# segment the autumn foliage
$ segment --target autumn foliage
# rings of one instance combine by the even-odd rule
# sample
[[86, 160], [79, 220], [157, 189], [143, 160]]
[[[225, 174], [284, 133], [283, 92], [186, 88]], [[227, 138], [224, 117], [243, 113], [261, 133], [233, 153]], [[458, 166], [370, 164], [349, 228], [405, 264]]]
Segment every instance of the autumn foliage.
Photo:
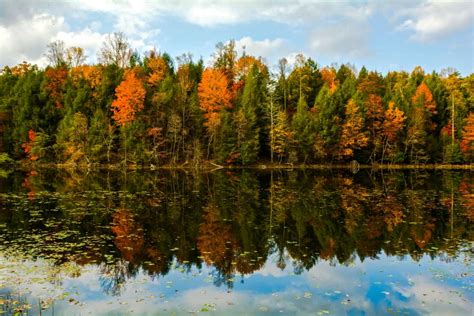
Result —
[[388, 142], [392, 142], [396, 141], [398, 133], [403, 129], [406, 118], [403, 111], [396, 107], [394, 102], [390, 101], [387, 109], [384, 114], [383, 132]]
[[130, 212], [130, 210], [122, 208], [113, 213], [112, 218], [113, 218], [111, 231], [115, 236], [114, 243], [120, 251], [124, 259], [130, 262], [134, 262], [139, 253], [142, 251], [144, 244], [144, 240], [141, 227], [135, 222], [133, 216]]
[[245, 78], [252, 68], [255, 65], [261, 73], [266, 73], [267, 71], [267, 67], [263, 64], [261, 60], [254, 57], [252, 56], [246, 55], [239, 58], [239, 59], [236, 64], [236, 74], [237, 78], [241, 79]]
[[30, 129], [28, 133], [28, 141], [21, 145], [23, 149], [25, 154], [27, 154], [29, 160], [34, 161], [36, 161], [38, 158], [32, 151], [34, 143], [36, 139], [36, 135], [35, 131]]
[[49, 68], [45, 71], [45, 75], [46, 79], [45, 89], [48, 93], [51, 99], [54, 101], [56, 108], [62, 108], [63, 91], [68, 74], [68, 69], [60, 67], [62, 68]]
[[321, 74], [322, 78], [329, 88], [331, 93], [333, 93], [336, 91], [337, 87], [336, 73], [335, 73], [334, 69], [328, 68], [324, 68], [321, 70]]
[[199, 104], [202, 111], [204, 112], [205, 124], [211, 130], [220, 124], [220, 111], [223, 109], [227, 109], [232, 107], [231, 101], [232, 99], [232, 95], [228, 88], [228, 81], [226, 76], [222, 71], [215, 69], [207, 68], [203, 73], [201, 82], [198, 87]]
[[17, 65], [10, 68], [11, 73], [15, 76], [21, 76], [23, 75], [32, 69], [32, 65], [30, 64], [25, 61], [22, 63]]
[[363, 148], [367, 146], [368, 142], [368, 137], [363, 130], [364, 121], [359, 111], [359, 108], [356, 103], [351, 99], [346, 106], [345, 112], [346, 120], [343, 126], [342, 131], [341, 140], [339, 145], [340, 149], [340, 155], [345, 158], [349, 158], [353, 156], [355, 150]]
[[230, 272], [229, 270], [230, 266], [226, 264], [227, 260], [230, 254], [232, 257], [232, 248], [236, 247], [236, 242], [232, 232], [231, 226], [227, 223], [223, 222], [219, 217], [219, 210], [215, 205], [211, 204], [204, 208], [203, 216], [204, 220], [199, 229], [199, 236], [197, 240], [197, 246], [203, 258], [203, 261], [207, 264], [213, 264], [227, 270], [226, 272]]
[[101, 81], [101, 70], [98, 66], [90, 65], [82, 65], [72, 68], [70, 71], [70, 75], [72, 80], [74, 84], [79, 85], [81, 80], [85, 80], [92, 89], [96, 88], [100, 85]]
[[136, 113], [142, 110], [144, 106], [144, 101], [146, 92], [141, 81], [137, 77], [136, 72], [132, 69], [125, 72], [125, 78], [116, 89], [116, 98], [111, 105], [113, 113], [113, 118], [117, 123], [118, 125], [122, 126], [126, 125], [134, 120]]
[[[419, 66], [411, 72], [393, 70], [385, 74], [363, 68], [359, 70], [350, 64], [323, 66], [316, 60], [298, 53], [290, 64], [284, 57], [278, 62], [277, 69], [266, 65], [262, 57], [239, 53], [235, 40], [218, 44], [207, 69], [203, 59], [195, 60], [188, 54], [173, 58], [165, 52], [151, 51], [143, 56], [132, 48], [123, 33], [116, 33], [107, 38], [100, 52], [99, 63], [85, 65], [85, 51], [78, 47], [67, 48], [60, 40], [48, 45], [48, 59], [51, 65], [43, 69], [25, 62], [13, 67], [4, 66], [0, 73], [0, 148], [14, 159], [22, 159], [27, 154], [29, 159], [62, 164], [117, 164], [123, 152], [123, 167], [131, 163], [143, 165], [180, 164], [199, 166], [206, 160], [215, 164], [233, 164], [252, 165], [269, 162], [315, 164], [355, 160], [361, 163], [435, 163], [459, 164], [474, 162], [474, 75], [461, 76], [458, 72], [427, 73]], [[25, 135], [30, 128], [34, 130], [28, 140]]]
[[418, 86], [418, 87], [411, 101], [415, 104], [419, 103], [423, 106], [433, 115], [437, 114], [436, 103], [433, 98], [433, 97], [432, 93], [427, 85], [423, 82]]
[[466, 124], [463, 130], [462, 136], [461, 149], [467, 156], [474, 156], [474, 113], [471, 113], [468, 117], [466, 121]]
[[147, 60], [147, 67], [149, 68], [150, 72], [150, 73], [147, 78], [147, 83], [151, 85], [151, 86], [155, 86], [161, 82], [165, 77], [166, 73], [168, 70], [168, 66], [164, 59], [156, 54], [157, 53], [154, 53], [150, 55], [150, 56]]

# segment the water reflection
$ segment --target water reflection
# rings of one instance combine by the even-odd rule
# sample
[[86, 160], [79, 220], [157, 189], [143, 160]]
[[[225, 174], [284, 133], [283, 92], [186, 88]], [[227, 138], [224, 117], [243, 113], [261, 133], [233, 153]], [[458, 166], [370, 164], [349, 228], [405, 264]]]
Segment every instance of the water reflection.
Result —
[[[0, 252], [4, 261], [20, 260], [24, 264], [46, 259], [48, 267], [47, 283], [61, 283], [64, 278], [81, 279], [81, 274], [98, 281], [103, 296], [129, 297], [129, 285], [146, 276], [146, 283], [171, 279], [177, 271], [188, 276], [202, 276], [201, 282], [212, 282], [205, 297], [211, 292], [218, 296], [217, 288], [229, 290], [227, 298], [244, 294], [234, 290], [251, 287], [254, 278], [272, 276], [271, 286], [279, 287], [276, 276], [284, 275], [308, 288], [313, 278], [324, 281], [325, 273], [333, 278], [333, 285], [343, 289], [351, 283], [337, 285], [336, 271], [350, 279], [359, 267], [367, 274], [369, 267], [385, 262], [392, 266], [394, 275], [399, 274], [399, 292], [407, 294], [420, 290], [402, 283], [409, 282], [398, 263], [405, 262], [409, 270], [416, 263], [433, 261], [448, 264], [457, 270], [461, 259], [469, 269], [472, 252], [474, 209], [474, 176], [468, 172], [405, 172], [377, 173], [361, 172], [355, 175], [341, 171], [326, 172], [304, 171], [260, 171], [244, 170], [194, 174], [183, 172], [137, 172], [125, 174], [118, 172], [75, 174], [50, 170], [14, 174], [0, 181]], [[337, 297], [337, 304], [354, 304], [354, 300], [332, 292], [327, 295], [330, 310], [332, 297]], [[423, 269], [415, 284], [426, 283], [425, 287], [434, 286]], [[309, 288], [298, 296], [312, 302], [313, 291]], [[267, 291], [262, 286], [253, 285], [256, 294]], [[16, 277], [33, 274], [27, 271], [16, 271]], [[472, 278], [469, 273], [467, 287], [472, 291]], [[359, 306], [357, 311], [369, 311], [369, 306]], [[10, 276], [0, 275], [0, 280], [13, 280]], [[378, 295], [391, 292], [380, 287]], [[213, 306], [204, 306], [205, 302], [199, 302], [203, 308], [212, 310]], [[379, 296], [370, 295], [363, 300], [373, 300]], [[316, 306], [302, 304], [310, 310]], [[465, 280], [455, 286], [466, 286]], [[363, 284], [359, 275], [355, 282]]]

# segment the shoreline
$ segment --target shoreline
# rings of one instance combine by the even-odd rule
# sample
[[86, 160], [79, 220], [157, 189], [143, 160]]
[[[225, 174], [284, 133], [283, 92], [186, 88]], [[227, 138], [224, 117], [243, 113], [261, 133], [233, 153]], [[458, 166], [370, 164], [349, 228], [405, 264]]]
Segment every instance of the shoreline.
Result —
[[36, 164], [17, 162], [12, 169], [15, 170], [48, 169], [69, 170], [96, 171], [97, 170], [113, 170], [122, 171], [127, 170], [131, 171], [142, 170], [152, 171], [163, 170], [182, 170], [203, 171], [232, 170], [243, 170], [247, 169], [262, 170], [335, 170], [349, 170], [356, 171], [364, 169], [365, 170], [470, 170], [474, 171], [474, 164], [376, 164], [351, 164], [347, 163], [343, 164], [279, 164], [263, 163], [245, 166], [239, 165], [220, 165], [210, 162], [204, 162], [198, 167], [194, 167], [188, 164], [170, 164], [157, 166], [151, 165], [139, 165], [129, 164], [126, 169], [120, 164], [75, 165], [69, 164], [56, 164], [52, 163], [42, 164]]

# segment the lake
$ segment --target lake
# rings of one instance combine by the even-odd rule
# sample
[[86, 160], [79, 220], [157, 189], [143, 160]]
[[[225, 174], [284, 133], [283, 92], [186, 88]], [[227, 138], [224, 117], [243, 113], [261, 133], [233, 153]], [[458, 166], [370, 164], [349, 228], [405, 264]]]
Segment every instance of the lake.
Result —
[[91, 172], [86, 174], [46, 169], [28, 172], [13, 172], [0, 179], [0, 314], [11, 315], [154, 315], [158, 314], [295, 315], [400, 315], [472, 315], [474, 302], [473, 260], [474, 256], [474, 173], [470, 171], [378, 171], [362, 170], [355, 174], [345, 170], [276, 170], [221, 170], [199, 173], [181, 171]]

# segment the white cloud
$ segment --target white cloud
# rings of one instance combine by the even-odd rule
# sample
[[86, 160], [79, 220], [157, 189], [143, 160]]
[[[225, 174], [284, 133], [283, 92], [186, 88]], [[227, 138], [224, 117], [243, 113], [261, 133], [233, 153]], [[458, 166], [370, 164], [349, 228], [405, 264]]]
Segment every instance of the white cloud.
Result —
[[13, 65], [25, 61], [44, 62], [43, 54], [46, 46], [50, 41], [59, 31], [65, 27], [64, 18], [44, 14], [32, 15], [29, 19], [20, 19], [8, 25], [4, 25], [0, 23], [0, 65]]
[[351, 19], [364, 20], [373, 13], [372, 5], [368, 3], [347, 3], [329, 2], [324, 0], [316, 1], [308, 1], [288, 2], [267, 0], [255, 1], [198, 0], [177, 0], [172, 2], [139, 0], [126, 0], [122, 1], [104, 0], [100, 1], [94, 0], [85, 0], [75, 4], [79, 10], [107, 13], [118, 17], [123, 16], [132, 16], [136, 15], [146, 19], [152, 17], [167, 15], [172, 15], [180, 17], [193, 24], [207, 27], [226, 24], [234, 24], [258, 20], [271, 21], [290, 24], [313, 23], [317, 20], [328, 20], [335, 16], [344, 17]]
[[436, 1], [430, 0], [422, 3], [414, 7], [410, 7], [405, 9], [402, 9], [397, 13], [402, 20], [396, 29], [401, 31], [406, 30], [413, 32], [412, 39], [420, 41], [432, 41], [451, 34], [457, 31], [471, 27], [471, 32], [474, 25], [474, 2], [470, 1]]
[[[255, 21], [280, 23], [293, 26], [310, 34], [308, 46], [303, 49], [335, 59], [342, 58], [357, 58], [370, 56], [371, 17], [382, 16], [392, 22], [395, 29], [407, 32], [414, 39], [420, 41], [431, 41], [474, 26], [474, 5], [472, 1], [445, 1], [423, 0], [398, 2], [373, 0], [348, 2], [320, 0], [283, 1], [263, 0], [259, 1], [193, 0], [160, 1], [138, 0], [91, 0], [55, 2], [53, 6], [50, 1], [17, 0], [2, 2], [0, 13], [0, 65], [18, 63], [25, 59], [44, 63], [43, 55], [47, 44], [55, 38], [64, 38], [70, 42], [85, 43], [88, 55], [94, 58], [105, 27], [109, 32], [120, 31], [124, 32], [136, 49], [142, 54], [156, 45], [159, 29], [153, 29], [154, 23], [164, 17], [174, 17], [202, 27], [214, 27], [222, 25], [233, 25]], [[237, 41], [239, 45], [245, 44], [247, 51], [252, 54], [262, 56], [275, 63], [277, 54], [280, 57], [291, 52], [290, 44], [279, 38], [258, 40], [249, 37], [244, 37]], [[100, 18], [95, 21], [87, 21], [93, 12]]]
[[99, 32], [103, 23], [94, 20], [89, 26], [77, 27], [72, 31], [69, 19], [71, 12], [95, 12], [110, 13], [116, 16], [114, 28], [111, 32], [124, 30], [133, 48], [143, 53], [154, 47], [153, 43], [160, 30], [151, 28], [147, 25], [154, 13], [147, 10], [146, 2], [85, 1], [84, 3], [59, 3], [55, 6], [47, 5], [47, 2], [31, 2], [19, 0], [18, 5], [8, 2], [2, 5], [4, 10], [0, 12], [0, 66], [7, 65], [11, 66], [26, 60], [41, 67], [47, 65], [47, 60], [44, 55], [50, 42], [57, 40], [63, 40], [67, 46], [78, 46], [84, 48], [89, 62], [95, 62], [97, 54], [107, 34]]
[[219, 24], [227, 24], [239, 22], [241, 19], [238, 12], [230, 7], [225, 7], [213, 5], [207, 6], [192, 6], [187, 10], [184, 11], [184, 16], [189, 22], [203, 26], [211, 26]]
[[344, 21], [323, 27], [315, 30], [310, 37], [310, 47], [312, 51], [325, 57], [329, 57], [333, 60], [343, 57], [348, 57], [355, 58], [366, 57], [370, 55], [369, 44], [370, 29], [367, 23], [351, 21], [353, 22]]
[[276, 55], [280, 54], [284, 48], [286, 41], [280, 38], [273, 39], [255, 40], [248, 36], [243, 37], [235, 42], [237, 51], [240, 55], [244, 49], [247, 54], [265, 58], [266, 59], [270, 59]]
[[440, 284], [430, 279], [423, 276], [414, 276], [411, 280], [414, 284], [410, 286], [400, 286], [394, 290], [402, 294], [405, 298], [404, 300], [396, 301], [396, 306], [404, 307], [422, 312], [431, 315], [472, 315], [473, 311], [473, 308], [469, 301], [463, 298], [456, 289], [446, 284]]

